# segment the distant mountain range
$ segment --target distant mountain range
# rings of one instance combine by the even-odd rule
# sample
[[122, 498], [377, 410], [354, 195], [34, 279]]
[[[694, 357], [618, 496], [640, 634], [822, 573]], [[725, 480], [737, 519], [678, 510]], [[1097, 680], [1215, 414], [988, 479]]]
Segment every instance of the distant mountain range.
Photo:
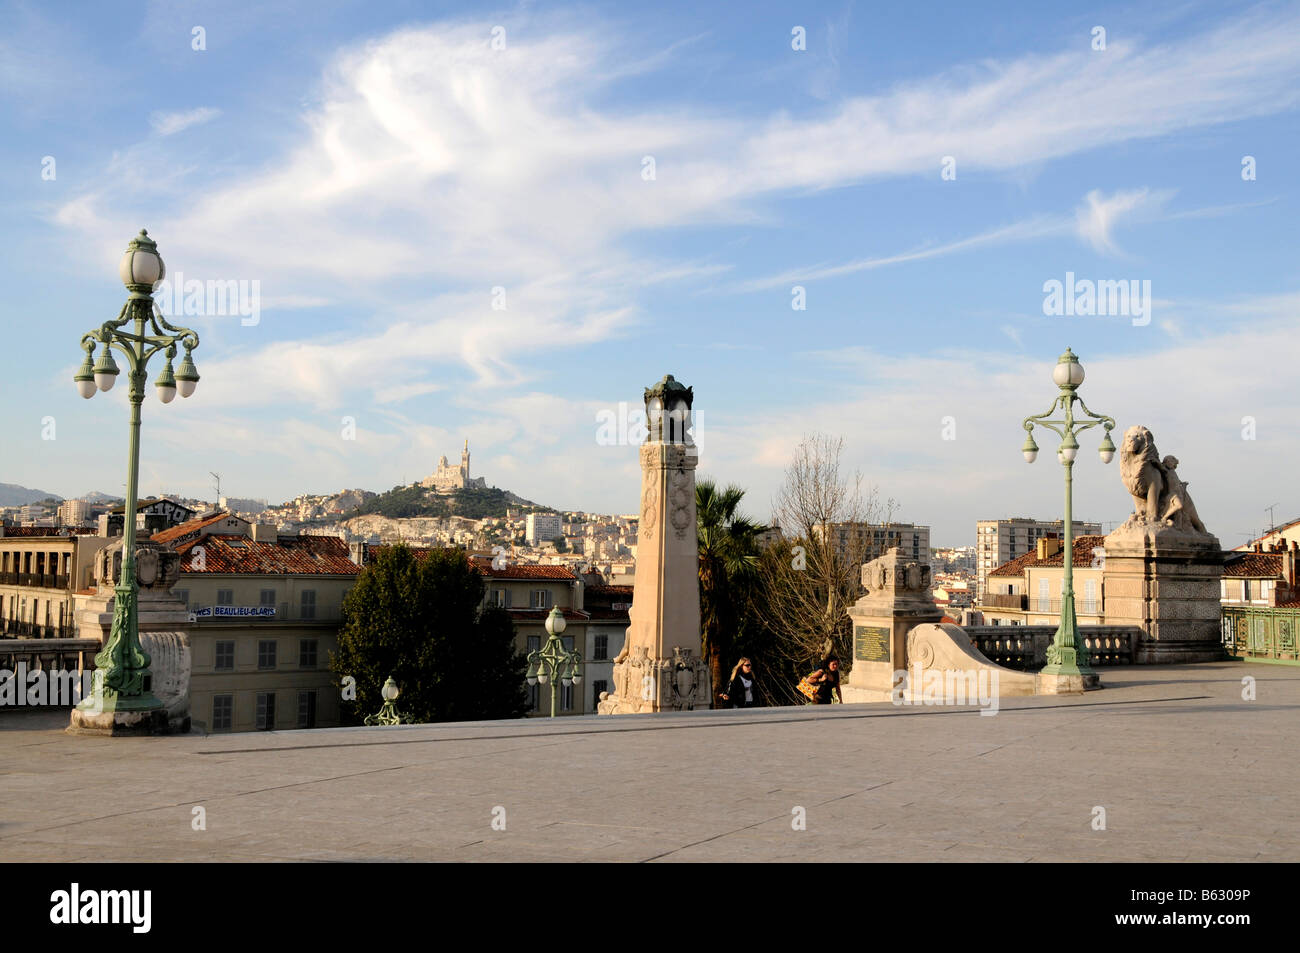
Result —
[[[0, 483], [0, 506], [19, 506], [48, 499], [62, 501], [66, 498], [59, 495], [42, 490], [29, 488], [15, 484]], [[99, 503], [115, 501], [119, 502], [124, 498], [95, 491], [86, 494], [78, 498], [94, 503]]]
[[47, 498], [51, 498], [62, 501], [64, 497], [41, 490], [29, 488], [14, 484], [0, 483], [0, 506], [18, 506], [38, 502]]

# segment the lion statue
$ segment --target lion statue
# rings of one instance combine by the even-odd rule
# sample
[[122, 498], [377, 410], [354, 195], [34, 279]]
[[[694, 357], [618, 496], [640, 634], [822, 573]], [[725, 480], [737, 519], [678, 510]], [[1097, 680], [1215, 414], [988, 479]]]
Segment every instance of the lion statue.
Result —
[[1187, 491], [1187, 484], [1182, 481], [1176, 471], [1179, 461], [1173, 456], [1161, 457], [1156, 448], [1152, 434], [1145, 426], [1136, 425], [1126, 431], [1120, 449], [1120, 470], [1122, 481], [1134, 500], [1135, 511], [1129, 522], [1163, 525], [1203, 533], [1207, 532]]
[[1132, 496], [1135, 504], [1135, 518], [1142, 522], [1156, 522], [1160, 514], [1160, 500], [1166, 486], [1159, 456], [1151, 432], [1144, 426], [1136, 425], [1129, 428], [1124, 435], [1120, 450], [1120, 472], [1123, 483]]

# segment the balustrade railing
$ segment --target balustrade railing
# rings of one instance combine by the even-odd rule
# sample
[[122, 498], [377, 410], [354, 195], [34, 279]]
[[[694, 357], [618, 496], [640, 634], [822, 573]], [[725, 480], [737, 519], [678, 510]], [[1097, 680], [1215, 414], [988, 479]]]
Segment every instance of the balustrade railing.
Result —
[[[1046, 664], [1046, 653], [1055, 636], [1056, 625], [1037, 625], [1033, 626], [967, 626], [963, 628], [975, 647], [991, 661], [1009, 668], [1020, 670], [1037, 670]], [[1094, 666], [1121, 665], [1132, 664], [1134, 646], [1139, 630], [1133, 627], [1115, 626], [1081, 626], [1080, 631], [1089, 654], [1089, 665]]]

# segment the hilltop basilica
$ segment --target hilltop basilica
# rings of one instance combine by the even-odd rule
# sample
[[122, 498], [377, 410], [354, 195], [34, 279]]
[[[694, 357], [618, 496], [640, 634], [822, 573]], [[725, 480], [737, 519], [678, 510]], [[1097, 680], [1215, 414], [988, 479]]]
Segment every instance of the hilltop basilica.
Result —
[[485, 478], [470, 478], [470, 453], [466, 439], [460, 465], [456, 467], [450, 466], [445, 455], [441, 456], [435, 472], [420, 482], [423, 487], [435, 489], [440, 492], [448, 492], [460, 489], [486, 489]]

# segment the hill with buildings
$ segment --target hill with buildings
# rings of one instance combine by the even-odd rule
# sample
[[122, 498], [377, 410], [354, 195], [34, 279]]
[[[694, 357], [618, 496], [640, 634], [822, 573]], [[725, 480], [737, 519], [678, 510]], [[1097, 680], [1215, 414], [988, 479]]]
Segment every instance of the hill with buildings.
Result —
[[426, 517], [460, 517], [470, 519], [505, 518], [507, 508], [537, 506], [513, 493], [495, 487], [487, 488], [476, 487], [455, 489], [450, 492], [440, 492], [417, 483], [406, 486], [397, 486], [366, 501], [355, 509], [354, 515], [379, 515], [396, 519]]

